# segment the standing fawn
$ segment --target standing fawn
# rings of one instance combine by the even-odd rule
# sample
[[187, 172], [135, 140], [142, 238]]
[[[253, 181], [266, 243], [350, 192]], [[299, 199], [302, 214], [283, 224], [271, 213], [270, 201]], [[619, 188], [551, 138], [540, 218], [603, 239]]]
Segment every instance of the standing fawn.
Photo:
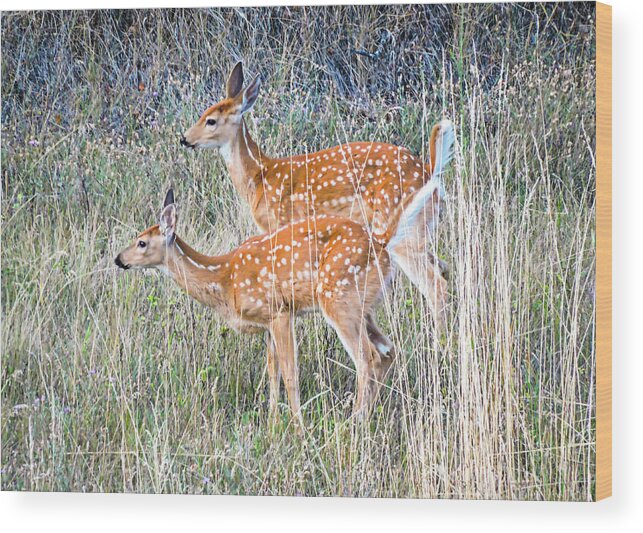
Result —
[[[253, 106], [260, 91], [260, 77], [255, 78], [244, 90], [242, 65], [239, 61], [228, 78], [226, 98], [206, 110], [195, 124], [185, 132], [180, 142], [187, 147], [218, 147], [225, 160], [235, 187], [241, 196], [251, 207], [253, 218], [261, 230], [272, 232], [290, 222], [322, 214], [346, 217], [366, 225], [376, 232], [384, 232], [391, 224], [395, 208], [431, 179], [439, 176], [449, 161], [454, 137], [452, 124], [447, 119], [434, 126], [430, 138], [430, 162], [426, 163], [415, 157], [404, 147], [374, 142], [352, 142], [313, 153], [273, 159], [264, 154], [248, 132], [243, 117]], [[439, 326], [443, 325], [446, 296], [446, 265], [426, 249], [426, 236], [419, 235], [415, 241], [408, 239], [406, 248], [396, 262], [429, 301]]]
[[322, 215], [286, 225], [275, 232], [250, 238], [230, 253], [218, 256], [207, 256], [197, 252], [176, 235], [177, 213], [172, 188], [167, 193], [159, 224], [149, 228], [139, 235], [134, 243], [119, 253], [114, 262], [121, 268], [156, 268], [169, 276], [194, 299], [217, 310], [237, 331], [254, 333], [268, 330], [270, 338], [267, 351], [271, 413], [275, 412], [279, 395], [280, 377], [283, 376], [291, 410], [296, 419], [301, 422], [296, 341], [294, 335], [294, 319], [299, 314], [316, 309], [322, 312], [327, 322], [334, 328], [353, 361], [357, 372], [357, 389], [353, 412], [360, 416], [368, 414], [395, 354], [391, 341], [378, 329], [374, 319], [375, 308], [389, 282], [393, 267], [404, 248], [408, 235], [427, 225], [431, 226], [437, 218], [440, 200], [438, 181], [429, 181], [403, 209], [400, 204], [393, 215], [399, 222], [396, 229], [370, 235], [364, 226], [347, 218]]

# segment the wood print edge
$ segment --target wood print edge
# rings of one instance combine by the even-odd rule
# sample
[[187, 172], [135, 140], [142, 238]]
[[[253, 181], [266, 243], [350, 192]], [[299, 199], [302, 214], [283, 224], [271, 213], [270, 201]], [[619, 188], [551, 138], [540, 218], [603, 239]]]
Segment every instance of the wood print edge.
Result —
[[611, 87], [612, 71], [612, 11], [611, 6], [596, 2], [596, 9], [596, 159], [597, 163], [596, 186], [596, 246], [597, 250], [596, 273], [596, 491], [596, 501], [609, 497], [612, 493], [612, 308], [612, 253], [611, 249], [612, 221], [611, 216], [612, 190], [612, 150], [611, 127], [612, 97]]

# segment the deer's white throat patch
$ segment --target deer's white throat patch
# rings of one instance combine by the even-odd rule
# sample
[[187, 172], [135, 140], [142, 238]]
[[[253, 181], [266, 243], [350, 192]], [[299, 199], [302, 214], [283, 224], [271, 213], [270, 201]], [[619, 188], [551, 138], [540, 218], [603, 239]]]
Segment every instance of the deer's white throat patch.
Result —
[[231, 143], [227, 143], [219, 147], [219, 151], [224, 160], [224, 161], [228, 166], [232, 164], [232, 150]]

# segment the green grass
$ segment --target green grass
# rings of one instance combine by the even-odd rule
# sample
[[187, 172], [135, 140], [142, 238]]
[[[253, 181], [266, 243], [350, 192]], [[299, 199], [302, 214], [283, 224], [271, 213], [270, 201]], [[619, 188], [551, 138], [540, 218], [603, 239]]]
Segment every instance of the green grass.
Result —
[[[4, 13], [2, 17], [2, 490], [96, 491], [589, 500], [594, 496], [595, 436], [594, 379], [595, 185], [595, 59], [593, 7], [582, 4], [527, 4], [520, 6], [419, 6], [103, 12]], [[277, 423], [269, 426], [263, 337], [240, 336], [156, 273], [118, 272], [112, 259], [139, 231], [156, 222], [165, 190], [172, 183], [180, 203], [180, 235], [206, 254], [227, 251], [257, 230], [232, 186], [220, 156], [212, 151], [188, 152], [177, 141], [201, 111], [222, 95], [225, 76], [237, 58], [244, 58], [248, 73], [264, 73], [265, 84], [249, 125], [267, 154], [280, 155], [324, 148], [348, 140], [383, 140], [401, 144], [426, 157], [430, 126], [445, 115], [454, 121], [457, 137], [456, 156], [445, 177], [449, 201], [439, 229], [439, 254], [452, 265], [447, 333], [438, 340], [423, 298], [398, 275], [378, 318], [401, 354], [370, 423], [360, 427], [350, 420], [355, 371], [335, 334], [318, 315], [299, 320], [300, 379], [306, 431], [302, 439], [294, 431], [284, 402]], [[377, 60], [352, 52], [381, 50]]]

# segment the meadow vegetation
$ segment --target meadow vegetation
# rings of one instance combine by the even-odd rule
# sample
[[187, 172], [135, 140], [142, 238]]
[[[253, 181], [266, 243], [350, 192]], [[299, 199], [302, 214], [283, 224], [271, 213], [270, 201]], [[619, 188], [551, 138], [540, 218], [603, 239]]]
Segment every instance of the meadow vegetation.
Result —
[[[2, 13], [2, 239], [1, 489], [12, 490], [585, 500], [594, 498], [595, 434], [594, 353], [595, 215], [595, 41], [593, 4], [366, 6], [352, 7]], [[179, 235], [200, 251], [212, 254], [229, 250], [256, 231], [248, 209], [235, 193], [220, 155], [213, 151], [187, 151], [178, 139], [204, 109], [222, 97], [228, 71], [241, 58], [248, 76], [263, 74], [263, 90], [248, 122], [250, 131], [269, 155], [299, 154], [354, 140], [378, 140], [404, 145], [426, 159], [431, 126], [444, 116], [453, 120], [457, 140], [455, 157], [444, 177], [449, 201], [439, 228], [439, 256], [451, 265], [449, 317], [445, 335], [436, 335], [425, 300], [398, 274], [378, 319], [397, 346], [400, 356], [369, 424], [359, 425], [350, 420], [355, 371], [338, 338], [319, 315], [301, 319], [297, 327], [305, 436], [295, 434], [283, 395], [278, 423], [269, 425], [264, 337], [242, 336], [228, 329], [213, 312], [193, 302], [159, 273], [119, 272], [112, 262], [117, 252], [157, 219], [166, 188], [173, 184], [180, 207]]]

